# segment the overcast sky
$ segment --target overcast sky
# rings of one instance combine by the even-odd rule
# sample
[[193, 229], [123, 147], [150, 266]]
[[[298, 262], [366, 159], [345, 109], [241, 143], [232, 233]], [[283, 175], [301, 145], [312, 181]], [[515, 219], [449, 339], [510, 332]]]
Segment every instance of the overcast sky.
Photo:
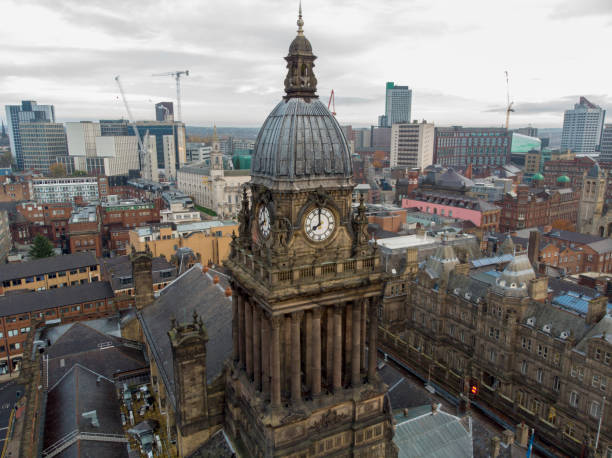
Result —
[[[498, 126], [503, 123], [506, 93], [504, 70], [509, 70], [511, 97], [516, 103], [510, 126], [561, 127], [564, 110], [573, 106], [581, 94], [605, 108], [612, 108], [612, 0], [303, 0], [305, 31], [318, 58], [315, 69], [320, 97], [326, 104], [332, 87], [335, 91], [337, 117], [342, 124], [370, 125], [384, 112], [384, 89], [386, 80], [413, 88], [412, 118], [426, 119], [440, 125], [462, 124]], [[174, 81], [169, 77], [151, 77], [152, 73], [189, 69], [191, 75], [183, 80], [183, 119], [188, 125], [259, 126], [283, 94], [284, 57], [295, 34], [297, 1], [271, 0], [2, 0], [0, 31], [0, 105], [14, 104], [25, 98], [54, 104], [59, 121], [124, 117], [125, 113], [113, 76], [120, 74], [136, 119], [152, 119], [155, 102], [175, 99]]]

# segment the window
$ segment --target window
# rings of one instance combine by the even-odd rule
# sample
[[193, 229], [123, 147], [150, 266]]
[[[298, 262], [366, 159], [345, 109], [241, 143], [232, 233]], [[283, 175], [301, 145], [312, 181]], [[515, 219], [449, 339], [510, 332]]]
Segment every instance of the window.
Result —
[[592, 386], [595, 387], [599, 386], [600, 382], [600, 376], [596, 374], [592, 376]]
[[490, 350], [489, 354], [489, 358], [491, 362], [495, 362], [496, 358], [496, 352], [494, 350]]
[[521, 364], [521, 372], [523, 375], [527, 374], [528, 366], [528, 364], [526, 360], [523, 360]]
[[558, 376], [554, 376], [553, 381], [553, 386], [552, 386], [554, 391], [559, 391], [560, 389], [560, 377]]
[[594, 418], [599, 418], [600, 414], [600, 406], [599, 402], [595, 401], [592, 401], [590, 405], [589, 412], [590, 416]]
[[48, 278], [52, 279], [57, 277], [57, 273], [53, 272], [54, 273], [49, 273], [48, 276]]
[[575, 391], [570, 392], [569, 403], [572, 407], [577, 407], [579, 402], [579, 396], [577, 392]]
[[543, 383], [543, 379], [544, 375], [543, 370], [540, 368], [538, 368], [536, 375], [537, 382], [539, 383]]
[[19, 335], [19, 330], [15, 329], [16, 330], [9, 330], [8, 333], [8, 337], [13, 337]]

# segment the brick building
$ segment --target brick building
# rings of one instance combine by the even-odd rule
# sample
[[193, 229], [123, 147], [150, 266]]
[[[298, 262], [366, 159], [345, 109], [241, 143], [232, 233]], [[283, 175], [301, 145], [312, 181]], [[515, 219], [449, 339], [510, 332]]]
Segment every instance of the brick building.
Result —
[[89, 252], [94, 253], [97, 257], [102, 257], [102, 245], [101, 220], [97, 206], [79, 207], [75, 210], [70, 219], [68, 227], [69, 244], [71, 253], [84, 252]]
[[[135, 295], [135, 288], [133, 274], [133, 266], [128, 255], [109, 258], [101, 258], [101, 264], [102, 278], [111, 284], [114, 294], [119, 297]], [[152, 259], [151, 267], [153, 291], [160, 291], [177, 277], [177, 267], [169, 262], [163, 257], [156, 257]]]
[[103, 235], [108, 239], [110, 230], [118, 228], [132, 228], [144, 226], [154, 223], [160, 222], [160, 210], [163, 205], [163, 200], [157, 198], [154, 202], [150, 202], [135, 200], [130, 200], [110, 201], [102, 203], [100, 210], [103, 231]]
[[128, 309], [133, 302], [131, 299], [115, 302], [113, 290], [108, 282], [97, 282], [58, 289], [51, 289], [44, 291], [24, 292], [16, 292], [0, 297], [0, 375], [19, 371], [27, 335], [36, 322], [42, 322], [48, 324], [58, 324], [100, 318], [114, 315], [121, 309]]
[[532, 188], [526, 185], [518, 185], [516, 193], [506, 193], [498, 204], [502, 207], [499, 230], [505, 232], [532, 227], [562, 223], [575, 226], [578, 215], [579, 192], [575, 191], [571, 188], [560, 188], [554, 189]]
[[0, 265], [0, 295], [12, 291], [21, 290], [40, 291], [100, 281], [100, 273], [98, 260], [92, 254], [86, 253], [73, 254], [46, 258], [21, 263]]
[[511, 152], [512, 134], [503, 128], [475, 128], [455, 126], [453, 127], [440, 127], [435, 129], [434, 164], [461, 169], [471, 164], [475, 170], [487, 168], [487, 166], [502, 165], [510, 162]]
[[16, 210], [20, 216], [28, 223], [26, 231], [22, 233], [18, 240], [22, 243], [28, 243], [37, 235], [42, 235], [47, 238], [57, 246], [63, 246], [66, 240], [68, 223], [72, 214], [72, 205], [69, 203], [59, 203], [39, 204], [32, 201], [17, 203]]
[[32, 194], [31, 183], [30, 181], [15, 181], [2, 177], [6, 179], [0, 184], [0, 202], [17, 202], [31, 199]]

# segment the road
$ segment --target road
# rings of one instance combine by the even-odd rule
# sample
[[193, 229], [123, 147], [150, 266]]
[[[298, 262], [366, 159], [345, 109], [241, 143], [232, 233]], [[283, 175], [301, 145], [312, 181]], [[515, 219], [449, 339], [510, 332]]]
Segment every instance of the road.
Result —
[[12, 380], [7, 382], [0, 384], [0, 451], [4, 447], [4, 443], [8, 432], [8, 426], [11, 412], [18, 398], [17, 393], [22, 396], [24, 392], [24, 386], [17, 384], [15, 380]]

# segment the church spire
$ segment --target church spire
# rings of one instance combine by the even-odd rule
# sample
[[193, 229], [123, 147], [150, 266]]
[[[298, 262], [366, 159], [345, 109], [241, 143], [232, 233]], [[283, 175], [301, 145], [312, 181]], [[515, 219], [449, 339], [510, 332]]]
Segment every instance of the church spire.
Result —
[[291, 43], [288, 56], [286, 57], [288, 72], [284, 83], [286, 95], [285, 99], [296, 97], [301, 97], [307, 99], [319, 97], [316, 94], [316, 87], [317, 81], [313, 72], [315, 56], [312, 52], [312, 47], [309, 41], [304, 35], [303, 27], [304, 23], [302, 15], [301, 0], [299, 5], [297, 25], [298, 25], [297, 35]]

